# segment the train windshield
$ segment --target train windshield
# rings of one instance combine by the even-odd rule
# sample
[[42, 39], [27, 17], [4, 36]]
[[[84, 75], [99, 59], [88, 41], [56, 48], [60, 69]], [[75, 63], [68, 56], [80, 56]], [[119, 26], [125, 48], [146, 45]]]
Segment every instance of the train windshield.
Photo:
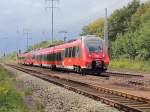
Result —
[[94, 39], [89, 39], [85, 41], [86, 46], [88, 51], [91, 52], [102, 52], [102, 41], [100, 39], [96, 38], [95, 39], [93, 38]]

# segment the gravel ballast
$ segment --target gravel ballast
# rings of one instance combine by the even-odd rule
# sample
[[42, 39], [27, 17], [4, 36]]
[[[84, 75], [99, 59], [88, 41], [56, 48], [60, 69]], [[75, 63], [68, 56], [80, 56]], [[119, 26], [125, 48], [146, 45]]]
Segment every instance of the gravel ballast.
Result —
[[34, 102], [39, 103], [37, 104], [43, 105], [43, 111], [46, 112], [120, 112], [120, 111], [116, 109], [102, 103], [91, 99], [73, 92], [61, 87], [55, 85], [40, 79], [32, 76], [28, 74], [22, 72], [9, 67], [4, 67], [8, 69], [8, 70], [12, 72], [16, 75], [16, 79], [19, 84], [20, 88], [24, 89], [28, 89], [29, 87], [32, 91], [32, 95], [31, 96]]

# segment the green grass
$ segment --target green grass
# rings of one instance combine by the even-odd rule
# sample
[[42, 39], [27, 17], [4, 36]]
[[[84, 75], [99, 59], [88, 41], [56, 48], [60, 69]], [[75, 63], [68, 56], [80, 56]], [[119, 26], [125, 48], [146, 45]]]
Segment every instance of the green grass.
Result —
[[22, 93], [16, 90], [14, 85], [15, 85], [13, 81], [14, 81], [14, 78], [11, 73], [4, 69], [0, 66], [0, 112], [29, 112], [28, 108], [24, 105], [22, 98]]
[[116, 70], [127, 71], [142, 72], [150, 72], [150, 61], [146, 61], [132, 60], [120, 59], [118, 60], [111, 60], [110, 62], [109, 69], [114, 70], [112, 69]]

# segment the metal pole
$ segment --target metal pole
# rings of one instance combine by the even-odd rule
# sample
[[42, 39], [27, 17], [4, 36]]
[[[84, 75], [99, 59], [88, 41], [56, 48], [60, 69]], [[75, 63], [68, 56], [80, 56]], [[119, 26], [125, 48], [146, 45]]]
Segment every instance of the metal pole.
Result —
[[108, 48], [108, 26], [107, 13], [107, 7], [105, 10], [105, 17], [104, 30], [104, 39], [107, 50]]
[[52, 43], [53, 45], [54, 37], [54, 8], [58, 8], [54, 6], [54, 1], [59, 1], [57, 0], [45, 0], [47, 3], [47, 1], [51, 2], [51, 7], [46, 7], [46, 9], [49, 8], [53, 9], [52, 10], [51, 15], [52, 13], [52, 28], [51, 33], [52, 39]]
[[54, 26], [54, 17], [53, 19], [54, 15], [54, 11], [53, 13], [54, 9], [53, 11], [54, 7], [54, 3], [53, 5], [54, 1], [52, 0], [52, 45], [53, 43], [53, 39], [54, 33], [53, 35], [54, 31], [54, 28], [53, 30]]
[[27, 33], [27, 51], [29, 46], [28, 45], [29, 44], [28, 41], [28, 31]]
[[27, 35], [26, 36], [27, 41], [26, 46], [28, 51], [29, 45], [29, 33], [30, 35], [29, 29], [23, 29], [23, 34]]
[[62, 31], [57, 32], [63, 34], [64, 34], [64, 42], [66, 42], [67, 36], [67, 34], [68, 32], [64, 30]]

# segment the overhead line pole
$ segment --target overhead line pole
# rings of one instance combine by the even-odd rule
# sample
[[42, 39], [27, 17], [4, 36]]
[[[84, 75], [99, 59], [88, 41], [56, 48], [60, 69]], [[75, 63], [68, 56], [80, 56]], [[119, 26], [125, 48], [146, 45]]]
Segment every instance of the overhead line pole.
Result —
[[52, 43], [53, 45], [54, 37], [54, 8], [58, 8], [56, 7], [54, 7], [54, 1], [59, 1], [57, 0], [46, 0], [47, 3], [47, 1], [51, 2], [51, 7], [46, 7], [46, 9], [49, 8], [53, 9], [52, 10], [51, 14], [52, 13], [51, 17], [52, 15], [52, 28], [51, 33], [52, 39]]
[[67, 36], [67, 34], [68, 32], [64, 30], [65, 31], [61, 31], [57, 32], [60, 33], [64, 34], [64, 42], [66, 42]]
[[[6, 56], [7, 52], [7, 47], [6, 46], [8, 45], [4, 44], [4, 50], [5, 48], [4, 52], [3, 50], [1, 51], [5, 53], [3, 55], [4, 58]], [[0, 39], [10, 39], [7, 37], [0, 37]]]
[[109, 45], [108, 40], [108, 25], [107, 12], [107, 8], [105, 8], [105, 17], [104, 30], [104, 38], [105, 44], [108, 50], [108, 43]]
[[30, 33], [28, 29], [25, 30], [24, 28], [23, 34], [26, 35], [27, 43], [27, 51], [29, 47], [29, 35]]
[[54, 3], [53, 5], [54, 1], [55, 0], [52, 0], [52, 42], [53, 44], [53, 40], [54, 36], [53, 38], [54, 34], [54, 28], [53, 30], [54, 26], [54, 17], [53, 19], [54, 16], [54, 12], [53, 14], [54, 9], [53, 11], [54, 7]]

